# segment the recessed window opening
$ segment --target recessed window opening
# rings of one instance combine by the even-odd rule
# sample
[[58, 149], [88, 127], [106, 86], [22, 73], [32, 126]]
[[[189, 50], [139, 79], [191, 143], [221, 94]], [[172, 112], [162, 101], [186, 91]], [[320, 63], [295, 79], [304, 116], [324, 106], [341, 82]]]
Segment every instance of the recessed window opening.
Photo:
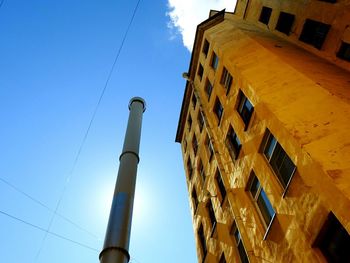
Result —
[[240, 89], [238, 97], [237, 110], [243, 121], [245, 125], [245, 129], [247, 129], [248, 126], [252, 115], [254, 110], [254, 108], [250, 101], [248, 99]]
[[187, 169], [189, 180], [191, 180], [193, 172], [193, 170], [190, 158], [188, 158], [187, 163]]
[[203, 52], [206, 58], [209, 50], [209, 45], [210, 45], [208, 41], [207, 40], [206, 38], [203, 45], [202, 53]]
[[188, 125], [188, 129], [190, 130], [192, 125], [192, 119], [190, 114], [189, 113], [187, 121]]
[[238, 157], [241, 149], [241, 144], [239, 139], [232, 127], [231, 125], [227, 134], [225, 142], [230, 154], [231, 158], [235, 161]]
[[217, 222], [214, 210], [213, 205], [211, 201], [210, 200], [207, 204], [207, 207], [210, 221], [211, 225], [211, 235], [212, 235], [215, 229]]
[[215, 180], [216, 178], [217, 185], [219, 189], [221, 200], [221, 202], [222, 204], [226, 197], [226, 189], [223, 182], [222, 176], [218, 168], [216, 174]]
[[284, 12], [280, 12], [280, 13], [276, 27], [276, 30], [281, 32], [287, 35], [289, 35], [291, 31], [294, 22], [295, 16], [295, 15], [288, 13]]
[[206, 239], [205, 236], [203, 228], [203, 227], [202, 223], [198, 229], [198, 232], [197, 233], [200, 244], [202, 249], [203, 255], [203, 263], [205, 258], [205, 257], [207, 253]]
[[216, 70], [218, 66], [219, 60], [219, 59], [215, 52], [213, 52], [211, 62], [210, 64], [213, 69]]
[[332, 212], [329, 215], [313, 245], [314, 247], [318, 247], [328, 262], [335, 263], [350, 262], [350, 236], [346, 229], [342, 225]]
[[318, 49], [321, 49], [324, 42], [327, 36], [329, 30], [331, 26], [318, 21], [315, 21], [307, 18], [304, 24], [302, 32], [299, 38], [299, 40], [313, 46]]
[[233, 221], [230, 231], [230, 235], [234, 237], [234, 243], [236, 244], [237, 250], [238, 250], [240, 259], [242, 263], [249, 263], [248, 257], [243, 244], [241, 237], [241, 235], [238, 229], [235, 221]]
[[284, 189], [286, 189], [291, 179], [294, 174], [296, 169], [295, 165], [273, 135], [267, 130], [267, 140], [263, 152], [275, 174], [276, 174]]
[[218, 124], [220, 124], [223, 113], [223, 107], [219, 99], [217, 98], [214, 105], [214, 112], [218, 120]]
[[272, 11], [272, 8], [271, 8], [264, 6], [263, 6], [260, 14], [259, 21], [263, 23], [264, 24], [268, 25]]
[[207, 95], [209, 101], [213, 88], [213, 87], [209, 80], [207, 79], [205, 87], [205, 91]]
[[197, 102], [197, 100], [195, 95], [193, 92], [192, 97], [192, 104], [194, 109], [195, 109]]
[[208, 156], [209, 162], [211, 161], [213, 156], [214, 152], [213, 146], [210, 139], [209, 138], [208, 136], [207, 138], [207, 142]]
[[202, 79], [204, 70], [202, 65], [200, 63], [199, 66], [198, 71], [198, 75], [200, 79], [201, 81]]
[[341, 46], [337, 54], [337, 58], [338, 57], [342, 59], [350, 62], [350, 43], [342, 42]]
[[197, 193], [195, 188], [193, 188], [191, 196], [192, 196], [193, 203], [194, 213], [195, 215], [198, 205], [198, 200]]
[[220, 84], [222, 84], [226, 90], [226, 96], [229, 92], [232, 84], [233, 79], [231, 75], [225, 67], [224, 66], [220, 82]]
[[198, 124], [199, 126], [200, 132], [202, 132], [204, 125], [204, 117], [202, 112], [200, 111], [199, 110], [197, 117]]
[[254, 172], [255, 171], [252, 171], [249, 182], [249, 191], [252, 197], [256, 203], [258, 207], [266, 227], [269, 228], [275, 215], [275, 212], [266, 194], [259, 181]]

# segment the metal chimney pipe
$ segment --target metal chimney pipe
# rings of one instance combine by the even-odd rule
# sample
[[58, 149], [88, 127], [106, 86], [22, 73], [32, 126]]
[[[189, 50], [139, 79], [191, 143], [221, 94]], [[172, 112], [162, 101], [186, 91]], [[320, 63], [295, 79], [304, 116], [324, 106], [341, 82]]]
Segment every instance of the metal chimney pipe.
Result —
[[139, 161], [139, 150], [141, 130], [143, 112], [146, 110], [146, 102], [141, 97], [135, 97], [130, 100], [129, 107], [130, 112], [129, 117], [128, 124], [124, 141], [123, 151], [119, 158], [120, 162], [117, 180], [114, 193], [104, 245], [99, 257], [101, 263], [128, 263], [130, 259], [130, 256], [128, 251], [129, 247], [131, 227], [133, 207], [137, 170], [137, 166]]

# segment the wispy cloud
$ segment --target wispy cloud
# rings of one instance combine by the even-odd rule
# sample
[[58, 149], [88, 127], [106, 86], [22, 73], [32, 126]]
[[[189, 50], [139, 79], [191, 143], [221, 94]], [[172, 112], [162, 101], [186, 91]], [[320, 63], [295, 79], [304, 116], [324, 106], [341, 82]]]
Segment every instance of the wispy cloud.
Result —
[[233, 11], [235, 6], [236, 2], [235, 0], [168, 0], [168, 10], [167, 15], [170, 19], [168, 26], [170, 30], [171, 34], [171, 39], [174, 39], [179, 33], [182, 37], [184, 45], [187, 49], [191, 51], [193, 44], [196, 28], [198, 24], [208, 18], [210, 10], [221, 10], [226, 8], [226, 11]]

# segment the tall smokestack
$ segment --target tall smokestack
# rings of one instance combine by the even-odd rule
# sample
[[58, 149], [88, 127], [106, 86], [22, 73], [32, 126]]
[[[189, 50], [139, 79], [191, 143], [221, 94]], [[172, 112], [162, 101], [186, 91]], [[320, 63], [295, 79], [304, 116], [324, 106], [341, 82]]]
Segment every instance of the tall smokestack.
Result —
[[130, 261], [129, 248], [133, 206], [137, 171], [137, 167], [139, 160], [139, 150], [141, 130], [143, 112], [146, 110], [146, 102], [141, 97], [135, 97], [130, 100], [129, 109], [130, 110], [128, 124], [124, 141], [123, 151], [119, 158], [120, 162], [110, 215], [103, 248], [99, 256], [100, 263], [126, 263]]

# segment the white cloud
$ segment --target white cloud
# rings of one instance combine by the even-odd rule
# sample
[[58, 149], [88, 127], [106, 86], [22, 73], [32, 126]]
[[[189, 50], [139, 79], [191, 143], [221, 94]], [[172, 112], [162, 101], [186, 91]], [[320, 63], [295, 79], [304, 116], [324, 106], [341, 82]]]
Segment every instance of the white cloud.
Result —
[[183, 41], [184, 45], [187, 49], [191, 51], [192, 49], [197, 25], [208, 18], [210, 10], [221, 10], [226, 8], [226, 11], [233, 12], [236, 2], [235, 0], [168, 0], [168, 10], [167, 15], [170, 19], [168, 26], [172, 34], [170, 39], [174, 39], [177, 34], [181, 34]]

